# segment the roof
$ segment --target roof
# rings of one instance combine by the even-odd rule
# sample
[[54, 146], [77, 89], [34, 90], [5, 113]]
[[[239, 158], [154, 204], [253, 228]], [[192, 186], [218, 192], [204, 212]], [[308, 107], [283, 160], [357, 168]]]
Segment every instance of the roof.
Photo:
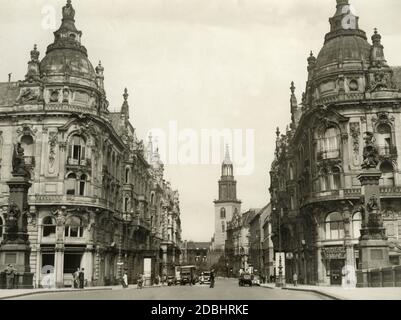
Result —
[[0, 83], [0, 107], [3, 106], [13, 106], [16, 101], [18, 97], [20, 92], [20, 89], [17, 82], [7, 82], [5, 83]]
[[112, 125], [115, 130], [118, 134], [120, 136], [123, 134], [122, 129], [123, 129], [120, 124], [121, 118], [121, 113], [119, 112], [115, 112], [117, 113], [109, 113], [109, 117]]
[[260, 209], [249, 209], [249, 210], [244, 213], [243, 212], [242, 219], [242, 225], [245, 226], [249, 225], [253, 219], [257, 216]]
[[209, 249], [211, 245], [211, 243], [209, 242], [187, 242], [187, 249]]

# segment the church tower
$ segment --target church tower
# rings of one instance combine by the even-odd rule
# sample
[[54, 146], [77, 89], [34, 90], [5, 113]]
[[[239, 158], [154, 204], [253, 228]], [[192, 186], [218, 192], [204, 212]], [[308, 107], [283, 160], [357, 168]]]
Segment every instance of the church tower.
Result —
[[222, 164], [221, 178], [218, 183], [219, 189], [219, 199], [214, 201], [215, 207], [215, 223], [214, 246], [214, 250], [224, 250], [226, 238], [226, 233], [227, 223], [231, 221], [234, 215], [240, 214], [241, 210], [241, 201], [237, 200], [236, 185], [236, 180], [234, 179], [233, 164], [230, 158], [229, 149], [227, 145], [226, 150], [225, 158]]

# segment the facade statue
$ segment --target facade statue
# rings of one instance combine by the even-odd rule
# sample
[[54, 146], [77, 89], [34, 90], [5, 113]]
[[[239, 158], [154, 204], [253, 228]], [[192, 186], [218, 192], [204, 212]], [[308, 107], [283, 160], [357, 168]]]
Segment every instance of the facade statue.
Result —
[[12, 167], [13, 169], [12, 174], [16, 174], [21, 175], [21, 174], [26, 175], [28, 174], [28, 170], [27, 172], [25, 165], [24, 152], [23, 146], [22, 148], [21, 143], [17, 143], [14, 147], [12, 161]]
[[5, 228], [5, 232], [8, 234], [14, 234], [18, 232], [18, 221], [21, 214], [21, 212], [17, 205], [15, 203], [11, 203], [5, 215], [5, 224], [6, 224]]
[[377, 166], [379, 162], [378, 151], [374, 143], [374, 138], [373, 133], [367, 131], [364, 139], [365, 141], [365, 146], [363, 152], [363, 157], [364, 159], [362, 165], [362, 169], [375, 169]]

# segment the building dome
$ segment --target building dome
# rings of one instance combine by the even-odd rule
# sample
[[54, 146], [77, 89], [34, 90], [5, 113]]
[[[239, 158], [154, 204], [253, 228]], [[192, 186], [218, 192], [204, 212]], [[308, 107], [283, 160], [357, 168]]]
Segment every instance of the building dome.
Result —
[[355, 16], [348, 0], [337, 0], [337, 6], [335, 15], [330, 20], [331, 31], [325, 37], [324, 45], [319, 54], [314, 65], [315, 77], [319, 77], [322, 73], [340, 71], [344, 69], [351, 69], [355, 70], [357, 68], [362, 69], [369, 64], [371, 47], [367, 40], [366, 34], [363, 30], [359, 29], [359, 17]]
[[40, 63], [40, 70], [41, 76], [52, 82], [65, 82], [67, 77], [69, 83], [70, 82], [97, 88], [96, 80], [97, 76], [94, 68], [88, 58], [87, 50], [81, 43], [82, 32], [77, 30], [75, 26], [75, 11], [70, 0], [68, 0], [66, 6], [63, 7], [62, 12], [63, 17], [60, 28], [54, 34], [55, 38], [54, 43], [50, 44], [47, 49], [46, 55]]
[[96, 73], [90, 61], [82, 51], [69, 48], [61, 48], [59, 49], [54, 49], [47, 53], [43, 59], [40, 64], [40, 69], [41, 73], [47, 77], [63, 75], [67, 74], [71, 77], [83, 78], [89, 80], [96, 81]]
[[317, 58], [316, 65], [316, 69], [321, 69], [332, 64], [336, 64], [338, 65], [345, 62], [359, 62], [364, 61], [364, 63], [368, 63], [370, 58], [371, 45], [368, 42], [366, 36], [352, 32], [352, 33], [345, 34], [334, 37], [326, 41]]

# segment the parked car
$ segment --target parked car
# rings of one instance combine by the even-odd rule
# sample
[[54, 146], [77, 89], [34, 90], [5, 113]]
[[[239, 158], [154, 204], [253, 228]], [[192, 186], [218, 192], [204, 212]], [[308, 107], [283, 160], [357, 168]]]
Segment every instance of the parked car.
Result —
[[176, 285], [176, 278], [173, 276], [168, 276], [167, 281], [168, 286], [172, 286]]
[[210, 284], [210, 272], [208, 271], [203, 271], [201, 275], [199, 280], [200, 284]]
[[239, 286], [243, 286], [248, 285], [251, 287], [252, 287], [252, 275], [247, 273], [244, 273], [240, 276], [239, 281]]
[[261, 283], [260, 278], [259, 276], [255, 275], [254, 274], [252, 281], [252, 285], [256, 286], [260, 286]]

